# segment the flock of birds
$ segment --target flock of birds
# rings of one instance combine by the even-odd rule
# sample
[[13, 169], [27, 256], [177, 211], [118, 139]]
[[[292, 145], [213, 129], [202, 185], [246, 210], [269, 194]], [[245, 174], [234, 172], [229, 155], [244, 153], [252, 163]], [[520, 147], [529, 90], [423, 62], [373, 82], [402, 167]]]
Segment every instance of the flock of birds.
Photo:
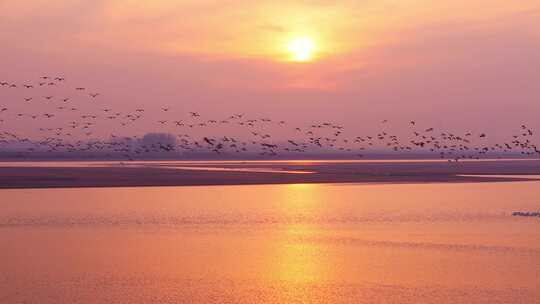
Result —
[[[22, 145], [27, 152], [37, 151], [48, 152], [103, 152], [119, 154], [131, 160], [156, 152], [209, 152], [221, 155], [231, 153], [256, 153], [266, 157], [290, 153], [327, 152], [332, 151], [362, 157], [370, 151], [419, 152], [428, 153], [450, 161], [465, 159], [477, 159], [509, 153], [527, 156], [540, 155], [540, 149], [532, 142], [534, 131], [523, 123], [510, 140], [499, 143], [489, 143], [487, 134], [470, 132], [459, 134], [429, 127], [422, 127], [415, 121], [408, 122], [406, 131], [410, 136], [399, 136], [388, 131], [389, 121], [382, 119], [379, 133], [352, 136], [343, 125], [333, 122], [320, 122], [304, 126], [293, 126], [289, 122], [267, 118], [252, 118], [239, 112], [219, 119], [210, 119], [200, 112], [185, 112], [186, 118], [179, 119], [169, 106], [157, 109], [137, 108], [130, 111], [118, 111], [104, 104], [101, 94], [82, 86], [70, 86], [64, 77], [41, 76], [36, 82], [14, 83], [0, 80], [0, 92], [17, 90], [21, 98], [8, 101], [0, 96], [0, 148], [15, 144]], [[120, 133], [132, 132], [137, 125], [147, 128], [150, 123], [155, 128], [172, 135], [152, 139], [136, 136], [121, 136], [111, 132], [103, 139], [95, 139], [97, 130], [116, 130]], [[9, 123], [35, 128], [38, 135], [31, 139], [6, 129]], [[46, 112], [38, 113], [32, 112], [27, 109], [48, 108]], [[34, 108], [35, 103], [45, 104]], [[224, 134], [228, 129], [231, 133]]]

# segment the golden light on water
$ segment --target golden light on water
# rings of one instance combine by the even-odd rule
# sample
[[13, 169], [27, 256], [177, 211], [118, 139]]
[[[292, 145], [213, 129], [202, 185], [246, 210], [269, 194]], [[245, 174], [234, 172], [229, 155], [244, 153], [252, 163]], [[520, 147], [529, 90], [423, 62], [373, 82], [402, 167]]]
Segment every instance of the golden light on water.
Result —
[[315, 49], [315, 45], [312, 39], [308, 37], [297, 37], [290, 41], [287, 47], [292, 57], [292, 61], [303, 62], [310, 61], [313, 57]]

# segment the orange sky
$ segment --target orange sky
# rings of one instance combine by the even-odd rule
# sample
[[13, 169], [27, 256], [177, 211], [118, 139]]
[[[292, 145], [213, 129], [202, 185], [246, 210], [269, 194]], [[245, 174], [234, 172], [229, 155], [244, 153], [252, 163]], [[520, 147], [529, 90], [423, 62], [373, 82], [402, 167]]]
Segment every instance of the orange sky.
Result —
[[[0, 3], [0, 40], [2, 44], [0, 61], [4, 80], [22, 81], [44, 74], [62, 74], [74, 81], [98, 88], [113, 107], [164, 105], [225, 114], [239, 111], [289, 119], [313, 120], [330, 118], [361, 129], [380, 119], [406, 120], [415, 119], [447, 127], [466, 126], [496, 131], [525, 122], [540, 127], [537, 117], [540, 109], [540, 95], [537, 82], [540, 77], [540, 6], [538, 0], [442, 1], [351, 1], [253, 1], [161, 0], [147, 1], [125, 0], [39, 0], [25, 1], [5, 0]], [[304, 63], [292, 62], [286, 44], [296, 37], [309, 37], [315, 45], [313, 60]]]

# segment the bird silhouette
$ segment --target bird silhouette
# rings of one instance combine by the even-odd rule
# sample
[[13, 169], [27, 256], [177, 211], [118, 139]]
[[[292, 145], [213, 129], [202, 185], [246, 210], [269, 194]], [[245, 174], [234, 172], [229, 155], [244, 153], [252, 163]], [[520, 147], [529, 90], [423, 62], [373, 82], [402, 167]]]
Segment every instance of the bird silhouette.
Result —
[[[81, 104], [85, 99], [62, 96], [66, 88], [64, 76], [42, 78], [46, 82], [38, 82], [39, 87], [34, 88], [33, 81], [25, 81], [20, 87], [9, 81], [0, 81], [0, 88], [32, 92], [50, 102], [44, 104], [48, 110], [42, 114], [36, 114], [34, 109], [30, 107], [33, 97], [24, 97], [25, 103], [15, 103], [0, 107], [1, 121], [4, 127], [5, 122], [17, 118], [15, 125], [34, 125], [42, 138], [31, 139], [14, 134], [3, 127], [0, 139], [2, 145], [22, 141], [33, 144], [31, 152], [44, 149], [50, 153], [61, 152], [98, 152], [106, 151], [119, 153], [131, 159], [146, 153], [207, 152], [220, 154], [250, 152], [274, 158], [282, 153], [307, 153], [311, 151], [331, 151], [363, 158], [370, 149], [384, 149], [394, 153], [422, 152], [453, 162], [463, 159], [478, 159], [506, 153], [518, 153], [525, 156], [540, 155], [538, 147], [533, 141], [534, 131], [526, 124], [519, 125], [515, 133], [507, 141], [497, 142], [486, 134], [469, 131], [462, 133], [439, 129], [432, 126], [420, 129], [416, 120], [408, 120], [399, 136], [393, 133], [386, 118], [380, 122], [385, 125], [371, 134], [359, 134], [334, 121], [320, 121], [302, 125], [295, 121], [287, 121], [267, 116], [254, 118], [242, 113], [234, 113], [222, 119], [211, 117], [211, 113], [205, 113], [204, 118], [200, 112], [189, 111], [186, 118], [169, 107], [141, 107], [131, 110], [113, 111], [111, 105], [101, 98], [99, 108], [96, 103]], [[123, 126], [126, 133], [139, 124], [143, 125], [150, 118], [162, 131], [185, 130], [189, 134], [177, 134], [178, 143], [173, 144], [160, 142], [144, 145], [136, 135], [122, 138], [113, 134], [106, 135], [107, 131]], [[109, 139], [80, 139], [100, 136], [95, 131]], [[57, 101], [70, 102], [70, 106], [58, 106]], [[57, 121], [56, 116], [66, 116], [71, 120]], [[91, 99], [97, 98], [101, 93], [88, 93]], [[87, 90], [86, 85], [74, 88], [80, 91]], [[10, 107], [16, 108], [17, 113], [10, 114]], [[61, 125], [50, 128], [54, 122]], [[23, 110], [25, 104], [28, 110]]]

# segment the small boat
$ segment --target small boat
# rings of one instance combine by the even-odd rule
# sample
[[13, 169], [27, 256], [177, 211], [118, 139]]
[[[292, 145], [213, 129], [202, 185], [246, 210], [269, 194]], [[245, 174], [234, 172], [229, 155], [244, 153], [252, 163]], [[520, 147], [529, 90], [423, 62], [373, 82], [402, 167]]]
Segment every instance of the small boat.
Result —
[[512, 216], [529, 217], [540, 217], [540, 212], [527, 212], [517, 211], [512, 213]]

